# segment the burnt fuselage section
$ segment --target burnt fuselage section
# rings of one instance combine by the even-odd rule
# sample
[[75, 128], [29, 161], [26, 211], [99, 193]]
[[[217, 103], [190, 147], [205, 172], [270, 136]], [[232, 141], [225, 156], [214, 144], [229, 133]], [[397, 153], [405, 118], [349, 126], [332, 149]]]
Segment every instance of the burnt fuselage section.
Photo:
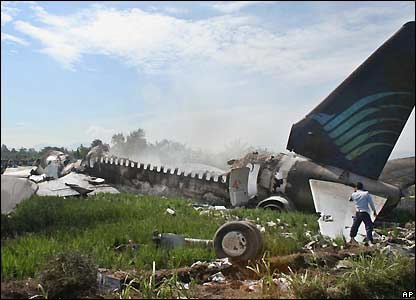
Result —
[[393, 185], [361, 176], [332, 166], [319, 164], [305, 157], [291, 153], [287, 154], [281, 153], [275, 156], [265, 155], [259, 155], [255, 153], [250, 153], [240, 159], [233, 161], [230, 172], [219, 176], [210, 176], [206, 174], [187, 173], [176, 169], [166, 169], [162, 166], [158, 167], [143, 164], [125, 159], [102, 157], [89, 158], [87, 172], [93, 176], [104, 178], [109, 182], [129, 187], [129, 191], [144, 194], [192, 198], [206, 203], [231, 206], [230, 197], [231, 184], [230, 175], [233, 170], [246, 167], [259, 170], [253, 177], [249, 178], [256, 187], [255, 193], [248, 202], [241, 206], [253, 207], [261, 201], [273, 196], [277, 196], [287, 201], [292, 209], [314, 212], [314, 203], [310, 186], [308, 180], [313, 179], [351, 185], [359, 181], [363, 183], [365, 188], [372, 194], [387, 198], [387, 202], [384, 209], [388, 209], [395, 206], [399, 202], [401, 195], [400, 189]]
[[281, 153], [276, 156], [263, 157], [247, 156], [241, 160], [234, 163], [235, 165], [252, 164], [260, 164], [260, 168], [257, 180], [257, 196], [254, 200], [258, 202], [272, 196], [277, 195], [283, 197], [296, 209], [306, 211], [314, 211], [314, 204], [309, 181], [311, 179], [340, 183], [350, 186], [358, 182], [362, 182], [365, 188], [372, 194], [387, 198], [387, 202], [384, 209], [388, 209], [396, 206], [400, 199], [401, 195], [400, 189], [394, 185], [364, 177], [336, 167], [317, 163], [307, 158], [292, 153], [286, 154]]

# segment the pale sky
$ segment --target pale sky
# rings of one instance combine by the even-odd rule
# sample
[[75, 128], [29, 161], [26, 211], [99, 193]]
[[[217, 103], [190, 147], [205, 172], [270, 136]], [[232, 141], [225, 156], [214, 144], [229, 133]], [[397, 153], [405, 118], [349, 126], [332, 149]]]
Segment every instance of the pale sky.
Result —
[[[1, 1], [1, 143], [15, 148], [45, 145], [70, 146], [81, 143], [88, 144], [97, 137], [108, 143], [113, 134], [119, 132], [126, 134], [138, 128], [143, 128], [151, 142], [165, 138], [185, 143], [189, 146], [214, 151], [237, 139], [254, 146], [266, 147], [275, 152], [284, 151], [292, 124], [298, 121], [318, 104], [370, 55], [405, 23], [415, 19], [415, 2], [268, 2], [258, 1], [214, 2], [65, 2]], [[414, 110], [390, 157], [415, 155], [415, 115]]]

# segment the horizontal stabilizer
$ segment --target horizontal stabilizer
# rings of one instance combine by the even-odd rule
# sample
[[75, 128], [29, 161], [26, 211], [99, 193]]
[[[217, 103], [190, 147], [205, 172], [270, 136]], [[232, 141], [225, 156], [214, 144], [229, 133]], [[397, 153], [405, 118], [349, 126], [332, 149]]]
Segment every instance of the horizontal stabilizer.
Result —
[[[350, 229], [356, 212], [354, 203], [349, 201], [349, 199], [354, 190], [352, 187], [343, 184], [325, 181], [315, 180], [309, 180], [316, 212], [320, 213], [321, 217], [318, 221], [321, 234], [333, 238], [344, 236], [347, 242], [350, 241]], [[380, 212], [387, 200], [386, 198], [381, 197], [371, 194], [373, 201], [375, 205], [377, 214]], [[362, 223], [359, 228], [356, 240], [362, 242], [366, 236], [365, 225]], [[376, 218], [371, 214], [372, 222]]]

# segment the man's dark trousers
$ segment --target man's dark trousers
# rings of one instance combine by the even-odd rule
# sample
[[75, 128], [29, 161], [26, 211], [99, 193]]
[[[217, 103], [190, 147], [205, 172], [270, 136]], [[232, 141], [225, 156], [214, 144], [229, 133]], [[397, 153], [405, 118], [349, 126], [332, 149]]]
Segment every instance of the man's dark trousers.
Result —
[[367, 212], [356, 212], [353, 223], [350, 233], [350, 237], [353, 238], [357, 235], [358, 229], [361, 224], [361, 222], [364, 222], [367, 235], [367, 240], [371, 242], [373, 242], [372, 232], [373, 230], [373, 223], [370, 216]]

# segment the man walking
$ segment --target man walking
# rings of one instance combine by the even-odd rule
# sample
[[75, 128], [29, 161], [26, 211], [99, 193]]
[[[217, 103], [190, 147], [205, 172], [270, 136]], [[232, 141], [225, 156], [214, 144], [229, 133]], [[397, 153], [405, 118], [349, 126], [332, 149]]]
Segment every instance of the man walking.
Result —
[[356, 214], [354, 218], [353, 224], [350, 231], [351, 242], [356, 244], [355, 236], [357, 235], [358, 229], [362, 222], [364, 222], [367, 235], [367, 239], [370, 246], [373, 244], [373, 239], [372, 235], [373, 227], [373, 223], [370, 216], [370, 212], [369, 205], [373, 212], [375, 217], [377, 216], [375, 206], [371, 196], [368, 191], [365, 191], [362, 183], [358, 182], [355, 186], [355, 189], [350, 198], [349, 201], [353, 201], [356, 207]]

